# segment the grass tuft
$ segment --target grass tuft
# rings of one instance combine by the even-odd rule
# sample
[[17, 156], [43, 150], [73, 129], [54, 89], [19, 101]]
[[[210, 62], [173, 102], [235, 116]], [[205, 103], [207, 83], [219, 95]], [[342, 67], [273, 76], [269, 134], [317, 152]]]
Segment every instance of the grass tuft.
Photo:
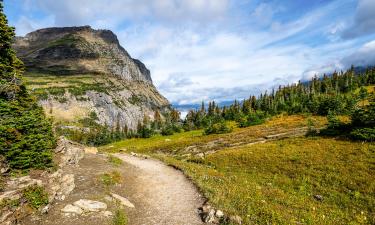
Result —
[[109, 155], [108, 157], [108, 161], [115, 166], [119, 166], [122, 165], [123, 161], [117, 157], [113, 156], [114, 155]]
[[35, 209], [39, 209], [40, 207], [48, 204], [48, 195], [46, 191], [45, 191], [43, 187], [35, 185], [36, 186], [31, 186], [27, 188], [23, 191], [23, 198], [29, 203], [31, 207]]
[[121, 175], [118, 171], [113, 171], [109, 173], [105, 173], [101, 175], [100, 176], [100, 180], [102, 183], [103, 184], [108, 187], [113, 185], [121, 183], [122, 176]]
[[126, 215], [124, 211], [120, 209], [117, 209], [113, 217], [112, 221], [112, 225], [126, 225], [128, 224], [128, 220]]

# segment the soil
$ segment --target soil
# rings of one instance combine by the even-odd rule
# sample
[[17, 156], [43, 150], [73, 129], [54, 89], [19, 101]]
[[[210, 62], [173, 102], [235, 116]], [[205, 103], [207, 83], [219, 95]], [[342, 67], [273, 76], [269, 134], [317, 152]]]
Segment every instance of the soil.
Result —
[[[108, 206], [107, 210], [113, 213], [119, 208], [116, 204], [104, 199], [111, 193], [115, 193], [126, 198], [135, 205], [135, 208], [124, 208], [128, 218], [128, 225], [197, 225], [204, 224], [200, 218], [198, 208], [202, 206], [204, 202], [204, 198], [200, 195], [196, 188], [181, 172], [158, 161], [153, 159], [145, 159], [122, 154], [116, 154], [117, 157], [123, 160], [124, 164], [116, 166], [110, 163], [105, 155], [97, 154], [86, 154], [84, 158], [80, 161], [78, 166], [70, 168], [67, 172], [75, 174], [75, 181], [76, 187], [72, 193], [63, 201], [56, 201], [51, 207], [47, 215], [36, 215], [29, 217], [20, 224], [23, 225], [100, 225], [111, 224], [111, 218], [107, 218], [101, 213], [91, 213], [84, 215], [76, 215], [66, 216], [60, 210], [68, 204], [71, 204], [80, 199], [87, 199], [105, 202]], [[121, 184], [107, 187], [100, 181], [100, 174], [117, 171], [121, 174], [122, 180]]]

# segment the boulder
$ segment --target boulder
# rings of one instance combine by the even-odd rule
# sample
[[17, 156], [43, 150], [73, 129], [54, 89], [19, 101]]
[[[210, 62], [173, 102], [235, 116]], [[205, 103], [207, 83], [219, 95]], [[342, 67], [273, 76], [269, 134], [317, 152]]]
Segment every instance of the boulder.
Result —
[[10, 169], [8, 165], [4, 156], [0, 155], [0, 174], [2, 174], [7, 173]]
[[74, 178], [74, 174], [65, 174], [61, 179], [61, 186], [60, 190], [61, 194], [65, 195], [69, 195], [74, 189], [75, 187]]
[[66, 165], [78, 164], [78, 163], [84, 156], [85, 151], [83, 146], [77, 143], [68, 140], [63, 136], [61, 136], [58, 141], [57, 146], [55, 150], [55, 153], [60, 153], [62, 154], [61, 158], [60, 167], [62, 167]]
[[7, 182], [6, 189], [9, 190], [23, 189], [34, 185], [42, 186], [43, 182], [41, 180], [35, 179], [30, 178], [30, 176], [24, 176], [22, 177], [12, 178]]
[[113, 216], [113, 213], [109, 211], [106, 211], [102, 212], [102, 213], [104, 217], [109, 217]]
[[206, 223], [209, 223], [218, 224], [219, 221], [218, 220], [215, 215], [215, 209], [209, 205], [207, 204], [205, 204], [201, 209], [202, 213], [201, 213], [203, 221]]
[[73, 205], [78, 207], [82, 209], [83, 211], [88, 212], [97, 212], [102, 210], [106, 210], [107, 209], [107, 205], [106, 204], [102, 202], [89, 200], [85, 199], [81, 199], [73, 203]]
[[18, 190], [11, 190], [13, 191], [8, 191], [1, 194], [0, 197], [0, 202], [7, 199], [10, 200], [16, 200], [21, 198], [21, 192]]
[[111, 192], [111, 196], [115, 199], [118, 200], [121, 205], [126, 206], [132, 208], [136, 207], [133, 205], [135, 204], [133, 204], [127, 199], [126, 198], [116, 194], [112, 193]]
[[323, 201], [323, 196], [321, 195], [314, 195], [314, 198], [319, 201]]
[[63, 208], [60, 210], [64, 213], [71, 213], [75, 214], [80, 215], [84, 212], [83, 211], [80, 207], [69, 204], [67, 205]]
[[224, 213], [220, 210], [216, 210], [215, 216], [218, 218], [220, 218], [224, 217]]
[[237, 216], [230, 216], [229, 220], [233, 223], [236, 224], [241, 225], [242, 223], [242, 218], [240, 216], [236, 215]]

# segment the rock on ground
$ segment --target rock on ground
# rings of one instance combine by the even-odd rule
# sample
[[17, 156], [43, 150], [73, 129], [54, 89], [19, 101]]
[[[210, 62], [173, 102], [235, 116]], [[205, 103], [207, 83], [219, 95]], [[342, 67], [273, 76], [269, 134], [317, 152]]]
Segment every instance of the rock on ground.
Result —
[[112, 193], [111, 192], [111, 196], [120, 202], [120, 204], [128, 207], [133, 208], [135, 207], [134, 204], [133, 204], [127, 199], [126, 198], [116, 194]]
[[73, 213], [79, 215], [80, 215], [84, 212], [83, 211], [80, 207], [69, 204], [67, 205], [62, 209], [60, 210], [64, 213]]
[[107, 205], [106, 204], [102, 202], [89, 200], [85, 199], [81, 199], [73, 203], [73, 205], [78, 207], [82, 209], [86, 212], [97, 212], [102, 210], [106, 210], [107, 209]]

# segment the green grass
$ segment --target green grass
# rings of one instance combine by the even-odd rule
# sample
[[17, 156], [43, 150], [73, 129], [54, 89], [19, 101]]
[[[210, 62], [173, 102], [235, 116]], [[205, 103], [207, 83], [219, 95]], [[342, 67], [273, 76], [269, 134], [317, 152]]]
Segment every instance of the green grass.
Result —
[[[374, 158], [375, 145], [319, 138], [295, 138], [231, 150], [223, 150], [209, 156], [198, 164], [163, 156], [158, 156], [167, 162], [180, 168], [195, 181], [210, 201], [231, 214], [240, 214], [248, 224], [288, 224], [293, 223], [316, 224], [374, 224], [375, 192]], [[313, 195], [322, 195], [324, 199], [320, 202], [314, 199]]]
[[120, 173], [117, 171], [113, 171], [109, 173], [105, 173], [101, 175], [100, 174], [100, 179], [101, 183], [108, 187], [117, 184], [121, 183], [122, 178]]
[[108, 162], [109, 162], [115, 166], [118, 166], [122, 165], [123, 161], [117, 157], [113, 156], [114, 155], [109, 155], [108, 158]]
[[121, 209], [117, 209], [113, 217], [112, 221], [112, 225], [126, 225], [128, 224], [128, 220], [126, 215], [124, 211]]
[[[230, 134], [203, 136], [201, 131], [196, 131], [177, 134], [167, 137], [153, 137], [149, 139], [134, 139], [112, 144], [100, 149], [104, 151], [130, 151], [146, 153], [158, 158], [169, 164], [181, 169], [194, 182], [213, 205], [223, 210], [229, 215], [240, 215], [246, 224], [375, 224], [375, 145], [371, 143], [352, 142], [347, 140], [336, 140], [331, 138], [311, 137], [303, 137], [286, 139], [248, 146], [242, 145], [234, 147], [226, 147], [226, 145], [249, 139], [259, 138], [267, 134], [278, 132], [307, 125], [305, 116], [285, 116], [270, 120], [265, 124], [241, 129], [237, 128]], [[181, 150], [189, 145], [194, 145], [200, 150], [209, 143], [216, 140], [224, 143], [213, 149], [220, 150], [207, 156], [203, 159], [198, 159], [193, 156], [183, 157], [185, 152]], [[326, 122], [322, 119], [314, 117], [315, 123], [319, 127]], [[323, 201], [315, 200], [315, 195], [323, 195]]]
[[31, 207], [35, 209], [39, 209], [40, 207], [48, 204], [48, 195], [46, 191], [45, 191], [43, 187], [38, 186], [34, 185], [36, 186], [31, 186], [24, 190], [23, 193], [23, 197], [28, 203]]
[[[265, 124], [253, 126], [245, 128], [234, 128], [232, 133], [224, 134], [204, 135], [203, 130], [198, 130], [178, 133], [168, 136], [157, 135], [147, 139], [130, 139], [123, 141], [114, 143], [100, 148], [101, 151], [114, 152], [120, 151], [131, 152], [131, 151], [143, 153], [155, 153], [159, 152], [177, 155], [181, 155], [186, 154], [185, 147], [196, 146], [202, 152], [213, 150], [221, 149], [230, 145], [240, 143], [247, 143], [270, 134], [277, 133], [281, 133], [296, 128], [303, 127], [307, 127], [308, 121], [307, 123], [308, 118], [313, 119], [315, 126], [320, 127], [326, 123], [325, 118], [321, 117], [307, 117], [300, 115], [298, 116], [278, 116], [266, 122]], [[210, 145], [209, 142], [216, 142], [215, 145]], [[228, 124], [232, 127], [235, 124]]]

